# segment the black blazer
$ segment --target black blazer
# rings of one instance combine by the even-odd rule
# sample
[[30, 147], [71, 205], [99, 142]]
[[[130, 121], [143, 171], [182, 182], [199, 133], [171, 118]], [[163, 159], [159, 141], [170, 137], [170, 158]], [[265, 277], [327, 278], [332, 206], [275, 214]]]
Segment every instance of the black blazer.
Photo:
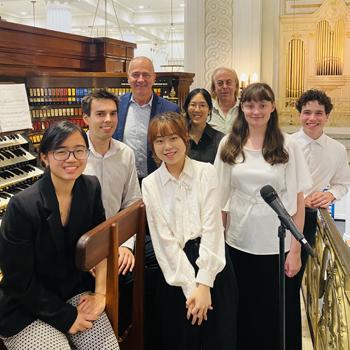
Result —
[[94, 288], [93, 279], [89, 273], [77, 270], [75, 263], [75, 253], [76, 243], [83, 234], [105, 220], [105, 215], [101, 198], [101, 189], [97, 177], [82, 175], [75, 182], [69, 217], [67, 225], [63, 227], [61, 223], [58, 203], [50, 174], [47, 170], [42, 178], [30, 187], [14, 196], [10, 201], [0, 229], [0, 268], [3, 274], [3, 279], [0, 284], [0, 335], [7, 337], [16, 334], [35, 320], [39, 319], [51, 325], [60, 331], [66, 333], [74, 322], [77, 315], [76, 308], [66, 303], [68, 299], [81, 292]]

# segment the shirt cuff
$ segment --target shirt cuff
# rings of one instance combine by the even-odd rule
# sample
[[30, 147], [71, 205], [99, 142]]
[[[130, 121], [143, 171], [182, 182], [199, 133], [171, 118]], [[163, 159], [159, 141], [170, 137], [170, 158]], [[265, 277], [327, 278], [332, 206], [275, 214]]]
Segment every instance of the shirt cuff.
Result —
[[130, 249], [132, 251], [134, 250], [135, 240], [136, 240], [136, 236], [135, 235], [131, 237], [120, 246], [125, 247], [126, 247]]
[[185, 296], [186, 300], [190, 297], [193, 291], [196, 287], [196, 283], [194, 282], [190, 284], [185, 286], [182, 286], [182, 289]]
[[208, 271], [201, 269], [197, 272], [196, 282], [208, 286], [212, 288], [213, 286], [216, 275]]

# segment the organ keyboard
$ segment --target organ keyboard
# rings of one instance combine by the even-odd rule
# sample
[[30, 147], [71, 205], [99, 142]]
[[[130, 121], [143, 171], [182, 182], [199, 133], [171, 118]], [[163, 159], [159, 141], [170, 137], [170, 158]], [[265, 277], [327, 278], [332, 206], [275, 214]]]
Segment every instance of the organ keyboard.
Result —
[[28, 141], [20, 134], [11, 134], [9, 135], [0, 135], [0, 217], [4, 214], [7, 204], [12, 196], [22, 190], [28, 187], [34, 182], [43, 174], [43, 170], [37, 167], [36, 166], [36, 157], [29, 152], [26, 148], [29, 148]]

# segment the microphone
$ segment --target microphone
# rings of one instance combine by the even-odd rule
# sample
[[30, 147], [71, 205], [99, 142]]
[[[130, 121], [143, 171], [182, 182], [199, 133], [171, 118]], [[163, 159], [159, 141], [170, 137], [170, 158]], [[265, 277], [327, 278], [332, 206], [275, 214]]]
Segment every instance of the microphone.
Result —
[[260, 192], [261, 196], [268, 205], [275, 211], [278, 216], [280, 221], [285, 227], [285, 228], [289, 230], [297, 240], [297, 241], [301, 243], [304, 249], [312, 256], [314, 256], [314, 252], [312, 248], [307, 241], [302, 233], [300, 233], [294, 222], [281, 201], [273, 187], [269, 185], [265, 185], [265, 186], [261, 188]]

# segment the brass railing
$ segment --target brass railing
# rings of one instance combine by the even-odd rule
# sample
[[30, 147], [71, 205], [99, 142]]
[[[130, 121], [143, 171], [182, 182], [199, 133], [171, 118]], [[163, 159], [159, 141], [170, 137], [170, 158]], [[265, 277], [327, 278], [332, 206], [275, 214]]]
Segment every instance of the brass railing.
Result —
[[308, 317], [311, 335], [314, 342], [314, 349], [319, 350], [350, 350], [350, 249], [344, 242], [340, 233], [336, 227], [334, 222], [327, 210], [321, 209], [315, 248], [316, 257], [309, 260], [306, 271], [303, 287], [303, 294], [306, 306], [306, 312]]

